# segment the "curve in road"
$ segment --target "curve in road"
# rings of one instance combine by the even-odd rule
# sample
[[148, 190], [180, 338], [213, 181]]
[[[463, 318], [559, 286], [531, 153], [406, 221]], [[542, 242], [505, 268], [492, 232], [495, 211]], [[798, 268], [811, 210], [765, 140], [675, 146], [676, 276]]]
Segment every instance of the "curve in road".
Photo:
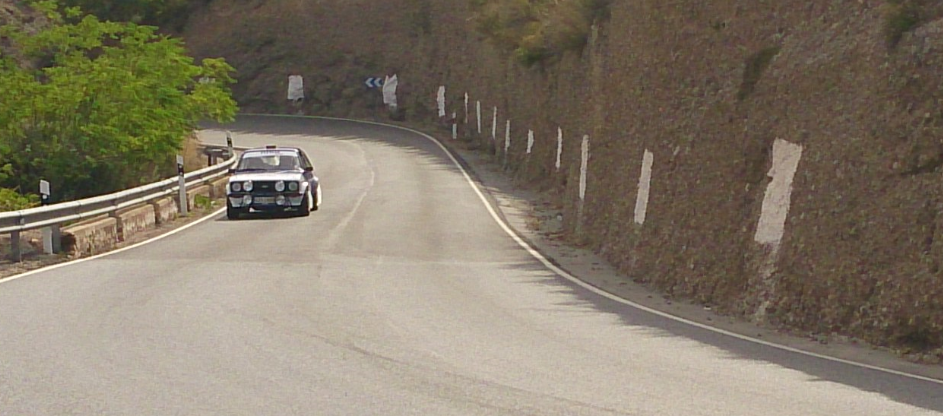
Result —
[[0, 323], [0, 414], [255, 415], [756, 415], [925, 415], [943, 411], [943, 393], [936, 382], [811, 356], [739, 339], [632, 307], [566, 279], [537, 258], [482, 206], [478, 189], [468, 186], [466, 174], [439, 145], [408, 131], [345, 121], [244, 117], [231, 126], [241, 145], [290, 144], [307, 149], [323, 181], [324, 207], [309, 218], [228, 221], [219, 217], [136, 249], [38, 273], [0, 285], [0, 303], [7, 313]]

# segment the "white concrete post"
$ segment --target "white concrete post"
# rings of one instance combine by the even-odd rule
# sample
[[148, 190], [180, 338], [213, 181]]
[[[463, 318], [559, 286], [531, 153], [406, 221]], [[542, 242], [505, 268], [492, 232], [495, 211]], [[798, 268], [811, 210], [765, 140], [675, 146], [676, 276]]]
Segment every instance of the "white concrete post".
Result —
[[510, 118], [506, 123], [505, 135], [504, 148], [504, 164], [506, 169], [508, 163], [508, 155], [511, 142], [510, 130], [511, 122]]
[[492, 133], [492, 140], [496, 142], [496, 137], [497, 127], [496, 122], [497, 124], [497, 114], [498, 110], [496, 106], [493, 109]]
[[579, 193], [580, 200], [584, 202], [587, 185], [588, 163], [590, 154], [589, 141], [589, 135], [584, 135], [581, 146], [581, 166], [580, 170]]
[[477, 102], [476, 100], [476, 114], [477, 130], [479, 137], [482, 133], [481, 112], [481, 103], [479, 99]]

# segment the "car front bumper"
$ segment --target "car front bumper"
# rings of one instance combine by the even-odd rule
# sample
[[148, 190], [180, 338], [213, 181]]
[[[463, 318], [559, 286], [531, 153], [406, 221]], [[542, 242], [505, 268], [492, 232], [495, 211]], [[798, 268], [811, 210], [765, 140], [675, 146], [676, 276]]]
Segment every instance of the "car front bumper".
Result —
[[294, 210], [301, 209], [304, 202], [303, 194], [289, 194], [245, 194], [229, 195], [227, 199], [231, 208], [242, 209], [249, 211], [274, 212], [286, 210]]

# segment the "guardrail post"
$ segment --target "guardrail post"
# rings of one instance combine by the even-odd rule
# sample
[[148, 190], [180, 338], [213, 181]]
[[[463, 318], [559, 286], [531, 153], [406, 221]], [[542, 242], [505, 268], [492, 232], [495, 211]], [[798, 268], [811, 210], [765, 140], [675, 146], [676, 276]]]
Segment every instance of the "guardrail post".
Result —
[[11, 260], [14, 262], [22, 262], [22, 254], [20, 240], [20, 231], [11, 231]]
[[184, 161], [183, 156], [177, 154], [178, 182], [179, 193], [178, 196], [178, 210], [181, 217], [185, 217], [188, 216], [188, 202], [186, 186], [186, 181], [184, 175]]
[[61, 252], [61, 233], [59, 225], [54, 225], [42, 229], [43, 239], [44, 254], [56, 254]]

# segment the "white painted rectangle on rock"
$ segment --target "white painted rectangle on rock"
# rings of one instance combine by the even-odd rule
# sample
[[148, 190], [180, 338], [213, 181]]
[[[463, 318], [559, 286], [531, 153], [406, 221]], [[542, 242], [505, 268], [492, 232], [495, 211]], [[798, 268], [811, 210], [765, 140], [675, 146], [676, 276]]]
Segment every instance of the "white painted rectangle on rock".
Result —
[[650, 193], [650, 189], [653, 161], [653, 153], [646, 149], [643, 156], [642, 166], [638, 186], [638, 191], [635, 209], [635, 222], [640, 225], [644, 224], [646, 216]]
[[439, 117], [446, 117], [446, 90], [445, 86], [440, 86], [437, 93], [437, 105]]
[[527, 146], [526, 153], [531, 155], [533, 147], [534, 143], [534, 134], [533, 130], [528, 130]]
[[582, 140], [581, 149], [581, 166], [580, 170], [579, 193], [580, 200], [585, 200], [585, 196], [587, 184], [588, 165], [589, 157], [589, 135], [584, 135]]
[[464, 124], [466, 125], [468, 124], [469, 116], [469, 96], [467, 92], [464, 95]]
[[782, 240], [791, 200], [792, 183], [800, 161], [803, 147], [781, 139], [776, 139], [773, 145], [772, 166], [768, 174], [771, 180], [766, 190], [762, 206], [762, 210], [754, 238], [757, 243], [778, 246]]
[[300, 75], [290, 75], [288, 85], [287, 99], [291, 101], [301, 100], [304, 99], [304, 92], [303, 77]]
[[557, 146], [555, 165], [556, 170], [559, 171], [561, 167], [561, 162], [563, 146], [563, 129], [558, 127]]

